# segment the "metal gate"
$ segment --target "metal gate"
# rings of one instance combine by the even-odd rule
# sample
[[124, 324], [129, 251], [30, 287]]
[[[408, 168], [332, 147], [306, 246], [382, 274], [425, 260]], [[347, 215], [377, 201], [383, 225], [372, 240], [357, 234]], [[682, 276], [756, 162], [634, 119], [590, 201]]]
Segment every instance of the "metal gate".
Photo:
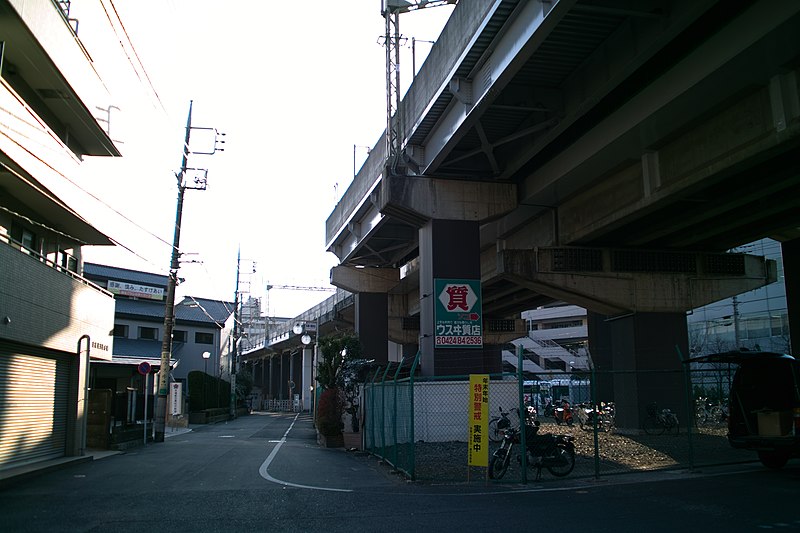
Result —
[[38, 356], [2, 350], [0, 354], [0, 437], [0, 470], [20, 464], [64, 456], [66, 445], [69, 396], [69, 370], [70, 360], [68, 356]]

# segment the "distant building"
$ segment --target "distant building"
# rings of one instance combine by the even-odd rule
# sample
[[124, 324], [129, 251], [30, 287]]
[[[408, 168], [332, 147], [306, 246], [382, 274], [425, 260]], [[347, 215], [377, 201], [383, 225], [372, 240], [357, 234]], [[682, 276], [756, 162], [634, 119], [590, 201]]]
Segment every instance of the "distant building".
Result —
[[[780, 243], [770, 239], [764, 239], [738, 248], [734, 251], [762, 256], [776, 261], [778, 268], [778, 280], [770, 285], [692, 310], [687, 315], [690, 349], [693, 356], [744, 348], [755, 350], [790, 353], [790, 340], [784, 275]], [[571, 368], [588, 368], [587, 311], [581, 307], [560, 303], [523, 312], [521, 318], [527, 322], [528, 336], [513, 341], [503, 355], [507, 370], [516, 371], [516, 347], [521, 345], [525, 356], [524, 371], [529, 374], [537, 373], [569, 372]]]
[[528, 336], [512, 341], [502, 354], [506, 371], [516, 372], [518, 359], [517, 350], [521, 345], [523, 352], [523, 371], [527, 378], [541, 377], [561, 374], [588, 369], [587, 344], [588, 339], [586, 310], [580, 307], [561, 303], [523, 312], [521, 318], [527, 322]]
[[763, 239], [736, 249], [735, 251], [758, 255], [777, 261], [778, 277], [776, 283], [695, 309], [687, 315], [689, 334], [689, 346], [693, 356], [726, 351], [742, 347], [754, 350], [790, 353], [790, 336], [783, 264], [780, 243], [770, 239]]
[[[148, 273], [109, 266], [85, 263], [84, 276], [115, 294], [115, 305], [113, 335], [113, 357], [110, 363], [95, 366], [91, 386], [119, 391], [131, 386], [131, 380], [139, 380], [135, 365], [142, 361], [160, 363], [164, 329], [164, 316], [168, 277], [164, 275]], [[190, 371], [197, 370], [228, 380], [230, 373], [230, 355], [233, 339], [234, 303], [189, 296], [175, 305], [175, 323], [173, 329], [172, 356], [173, 364], [172, 379], [184, 383], [183, 393], [189, 393], [187, 377]], [[208, 359], [203, 358], [204, 351], [211, 353]], [[128, 367], [121, 371], [120, 365]]]

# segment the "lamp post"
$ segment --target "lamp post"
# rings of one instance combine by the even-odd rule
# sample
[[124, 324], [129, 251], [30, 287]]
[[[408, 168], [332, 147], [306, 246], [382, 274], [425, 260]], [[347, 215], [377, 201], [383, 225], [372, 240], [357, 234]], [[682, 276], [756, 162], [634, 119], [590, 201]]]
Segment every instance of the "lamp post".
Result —
[[[316, 373], [313, 371], [315, 370], [318, 356], [319, 326], [319, 318], [314, 325], [314, 345], [312, 353], [311, 373], [311, 384], [309, 387], [309, 393], [313, 394], [310, 400], [311, 411], [315, 413], [314, 402], [316, 395], [314, 393], [315, 388], [314, 386]], [[304, 322], [298, 322], [293, 327], [292, 331], [297, 335], [301, 335], [301, 342], [307, 347], [312, 341], [312, 337], [306, 330], [308, 323]]]
[[204, 366], [203, 389], [203, 406], [204, 410], [207, 407], [206, 402], [207, 377], [207, 367], [208, 361], [211, 356], [211, 352], [206, 351], [202, 353], [202, 357], [204, 361]]

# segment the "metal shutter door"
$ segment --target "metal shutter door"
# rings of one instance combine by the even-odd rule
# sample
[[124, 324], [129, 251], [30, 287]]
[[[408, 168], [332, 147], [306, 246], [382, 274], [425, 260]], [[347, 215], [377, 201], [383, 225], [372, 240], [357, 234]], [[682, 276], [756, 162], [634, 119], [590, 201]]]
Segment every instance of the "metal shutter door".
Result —
[[0, 469], [15, 466], [19, 464], [64, 456], [66, 443], [69, 388], [69, 359], [65, 357], [56, 358], [4, 352], [0, 354]]

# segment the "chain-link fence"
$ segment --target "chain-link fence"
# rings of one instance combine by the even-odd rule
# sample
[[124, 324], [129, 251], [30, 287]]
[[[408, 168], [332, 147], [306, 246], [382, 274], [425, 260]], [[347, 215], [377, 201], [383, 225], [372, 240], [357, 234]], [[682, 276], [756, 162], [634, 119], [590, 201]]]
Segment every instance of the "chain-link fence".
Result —
[[[575, 447], [575, 463], [569, 477], [597, 477], [616, 474], [661, 469], [692, 469], [697, 467], [751, 461], [757, 457], [751, 452], [733, 449], [727, 442], [727, 400], [734, 369], [729, 365], [691, 364], [680, 370], [551, 372], [521, 382], [517, 374], [490, 374], [488, 410], [489, 461], [501, 445], [505, 428], [520, 428], [520, 413], [528, 413], [529, 425], [538, 422], [538, 435], [568, 435]], [[374, 373], [365, 387], [365, 445], [369, 452], [384, 459], [413, 480], [437, 482], [489, 479], [489, 468], [468, 466], [469, 416], [469, 376], [438, 376], [434, 378], [415, 376], [418, 358], [410, 358], [400, 363], [392, 363]], [[536, 464], [522, 469], [521, 445], [518, 441], [512, 449], [507, 469], [499, 480], [496, 471], [491, 482], [526, 482], [537, 478]], [[546, 463], [541, 473], [541, 482], [557, 482], [559, 477], [549, 474]]]

